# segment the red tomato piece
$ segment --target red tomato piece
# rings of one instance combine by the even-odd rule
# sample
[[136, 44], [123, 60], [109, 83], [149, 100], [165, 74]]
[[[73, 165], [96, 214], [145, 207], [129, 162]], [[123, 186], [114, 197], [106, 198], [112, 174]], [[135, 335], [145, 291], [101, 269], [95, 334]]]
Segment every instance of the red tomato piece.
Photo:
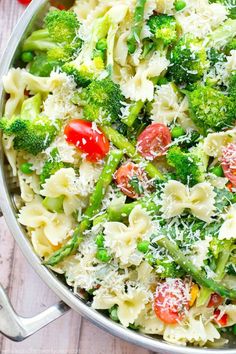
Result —
[[31, 1], [32, 0], [18, 0], [18, 2], [24, 5], [29, 5]]
[[168, 324], [174, 324], [180, 321], [185, 317], [186, 311], [188, 311], [190, 307], [189, 305], [190, 297], [189, 290], [184, 282], [180, 279], [172, 279], [158, 284], [154, 300], [154, 309], [156, 316], [164, 322]]
[[236, 187], [236, 144], [232, 143], [230, 143], [224, 148], [222, 150], [221, 165], [224, 172], [225, 177], [228, 178], [231, 183], [232, 183], [233, 187]]
[[217, 308], [214, 312], [214, 318], [217, 324], [221, 326], [222, 327], [226, 326], [228, 322], [228, 316], [227, 314], [223, 314], [221, 317], [221, 311], [218, 309]]
[[140, 134], [138, 138], [137, 149], [143, 157], [149, 160], [153, 160], [156, 158], [164, 155], [168, 147], [168, 146], [171, 142], [171, 134], [169, 129], [166, 125], [159, 123], [153, 123], [144, 129], [144, 131]]
[[213, 307], [217, 307], [222, 304], [224, 299], [219, 294], [215, 293], [213, 293], [210, 298], [209, 302], [207, 306], [208, 308]]
[[[147, 178], [145, 172], [137, 165], [131, 162], [128, 162], [120, 167], [116, 172], [114, 176], [115, 181], [122, 192], [129, 197], [135, 199], [139, 197], [142, 193], [143, 188], [143, 184], [147, 181]], [[136, 178], [136, 188], [133, 187], [130, 183], [135, 176]]]
[[94, 128], [92, 122], [87, 121], [79, 119], [74, 119], [69, 122], [65, 128], [64, 132], [67, 142], [75, 145], [82, 153], [86, 154], [86, 159], [91, 162], [96, 162], [102, 159], [106, 156], [109, 151], [110, 144], [108, 140], [105, 136], [96, 126]]

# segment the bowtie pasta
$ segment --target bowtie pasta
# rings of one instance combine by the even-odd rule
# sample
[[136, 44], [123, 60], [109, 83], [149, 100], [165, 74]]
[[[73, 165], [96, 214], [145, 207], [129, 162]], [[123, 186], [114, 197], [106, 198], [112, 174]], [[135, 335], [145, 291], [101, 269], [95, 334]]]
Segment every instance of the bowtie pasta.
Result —
[[68, 285], [75, 293], [85, 297], [94, 309], [103, 311], [113, 320], [133, 330], [152, 335], [161, 335], [165, 341], [182, 345], [209, 346], [224, 346], [227, 342], [225, 334], [236, 333], [236, 123], [236, 12], [234, 0], [77, 0], [70, 11], [52, 9], [46, 14], [42, 28], [37, 29], [23, 42], [20, 67], [11, 69], [2, 81], [7, 95], [4, 115], [0, 121], [4, 151], [13, 174], [18, 180], [18, 192], [15, 197], [18, 213], [18, 220], [25, 228], [35, 251], [46, 266], [65, 276]]

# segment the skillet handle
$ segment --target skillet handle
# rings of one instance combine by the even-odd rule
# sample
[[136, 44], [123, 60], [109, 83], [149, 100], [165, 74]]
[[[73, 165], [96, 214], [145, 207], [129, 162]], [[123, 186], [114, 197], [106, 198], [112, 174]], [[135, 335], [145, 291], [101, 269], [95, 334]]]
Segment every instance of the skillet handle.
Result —
[[41, 313], [31, 318], [25, 318], [17, 315], [12, 306], [6, 293], [1, 284], [0, 285], [0, 333], [12, 340], [18, 342], [22, 341], [36, 332], [51, 322], [55, 320], [71, 309], [64, 303], [62, 302], [57, 303]]

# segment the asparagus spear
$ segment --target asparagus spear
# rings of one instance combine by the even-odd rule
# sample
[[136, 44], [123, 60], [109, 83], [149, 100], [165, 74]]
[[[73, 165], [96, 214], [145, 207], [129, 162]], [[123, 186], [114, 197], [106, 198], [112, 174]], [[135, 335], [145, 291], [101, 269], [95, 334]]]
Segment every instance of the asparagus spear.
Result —
[[224, 297], [234, 300], [236, 299], [236, 290], [231, 290], [220, 284], [215, 280], [211, 278], [207, 278], [205, 274], [194, 266], [190, 260], [189, 261], [176, 244], [175, 242], [171, 241], [166, 237], [162, 237], [156, 241], [158, 245], [166, 249], [171, 256], [177, 264], [183, 268], [196, 282], [205, 287], [210, 289], [215, 292]]
[[137, 48], [138, 45], [140, 41], [140, 37], [142, 29], [143, 23], [145, 5], [147, 0], [137, 0], [134, 14], [133, 23], [131, 28], [131, 32], [127, 40], [128, 50], [129, 54], [133, 54]]
[[133, 103], [130, 107], [129, 115], [123, 119], [122, 120], [126, 125], [130, 127], [133, 126], [133, 125], [139, 114], [144, 105], [144, 102], [140, 100], [138, 101]]
[[141, 155], [137, 152], [135, 148], [126, 138], [111, 127], [109, 126], [104, 126], [100, 128], [107, 137], [117, 148], [121, 150], [130, 157], [137, 163], [144, 162], [144, 168], [150, 177], [151, 178], [157, 178], [164, 181], [165, 179], [161, 172], [151, 163], [144, 160]]
[[107, 189], [112, 180], [114, 172], [115, 172], [118, 165], [124, 154], [119, 150], [112, 150], [109, 154], [108, 158], [106, 162], [93, 192], [90, 198], [88, 207], [85, 211], [82, 218], [81, 222], [75, 230], [73, 235], [70, 241], [57, 251], [47, 260], [43, 263], [46, 265], [54, 266], [63, 260], [68, 256], [77, 250], [80, 244], [83, 240], [83, 233], [91, 226], [92, 222], [92, 217], [98, 213], [103, 199]]

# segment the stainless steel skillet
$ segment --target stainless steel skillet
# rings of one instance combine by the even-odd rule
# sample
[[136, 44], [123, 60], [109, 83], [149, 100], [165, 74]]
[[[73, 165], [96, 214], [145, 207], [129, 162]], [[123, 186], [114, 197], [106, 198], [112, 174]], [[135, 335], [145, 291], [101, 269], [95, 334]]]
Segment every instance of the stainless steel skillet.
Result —
[[[12, 308], [5, 292], [0, 284], [0, 331], [9, 338], [16, 341], [21, 341], [34, 333], [38, 330], [65, 313], [71, 308], [78, 312], [98, 326], [119, 337], [125, 340], [159, 353], [178, 354], [236, 354], [236, 341], [230, 339], [228, 346], [221, 349], [214, 349], [176, 346], [165, 342], [161, 338], [144, 335], [125, 328], [106, 317], [97, 311], [93, 310], [84, 300], [77, 297], [71, 291], [56, 275], [41, 264], [40, 260], [34, 252], [23, 228], [18, 224], [16, 216], [16, 209], [13, 202], [9, 184], [9, 180], [4, 161], [5, 161], [2, 147], [0, 147], [0, 205], [10, 230], [15, 239], [27, 260], [43, 280], [58, 296], [62, 301], [33, 318], [23, 318], [17, 315]], [[36, 26], [47, 10], [49, 5], [48, 0], [33, 0], [16, 27], [13, 33], [3, 57], [0, 67], [0, 77], [6, 74], [11, 66], [14, 66], [17, 62], [17, 57], [19, 52], [22, 39]], [[0, 111], [2, 111], [5, 103], [5, 95], [0, 84]]]

